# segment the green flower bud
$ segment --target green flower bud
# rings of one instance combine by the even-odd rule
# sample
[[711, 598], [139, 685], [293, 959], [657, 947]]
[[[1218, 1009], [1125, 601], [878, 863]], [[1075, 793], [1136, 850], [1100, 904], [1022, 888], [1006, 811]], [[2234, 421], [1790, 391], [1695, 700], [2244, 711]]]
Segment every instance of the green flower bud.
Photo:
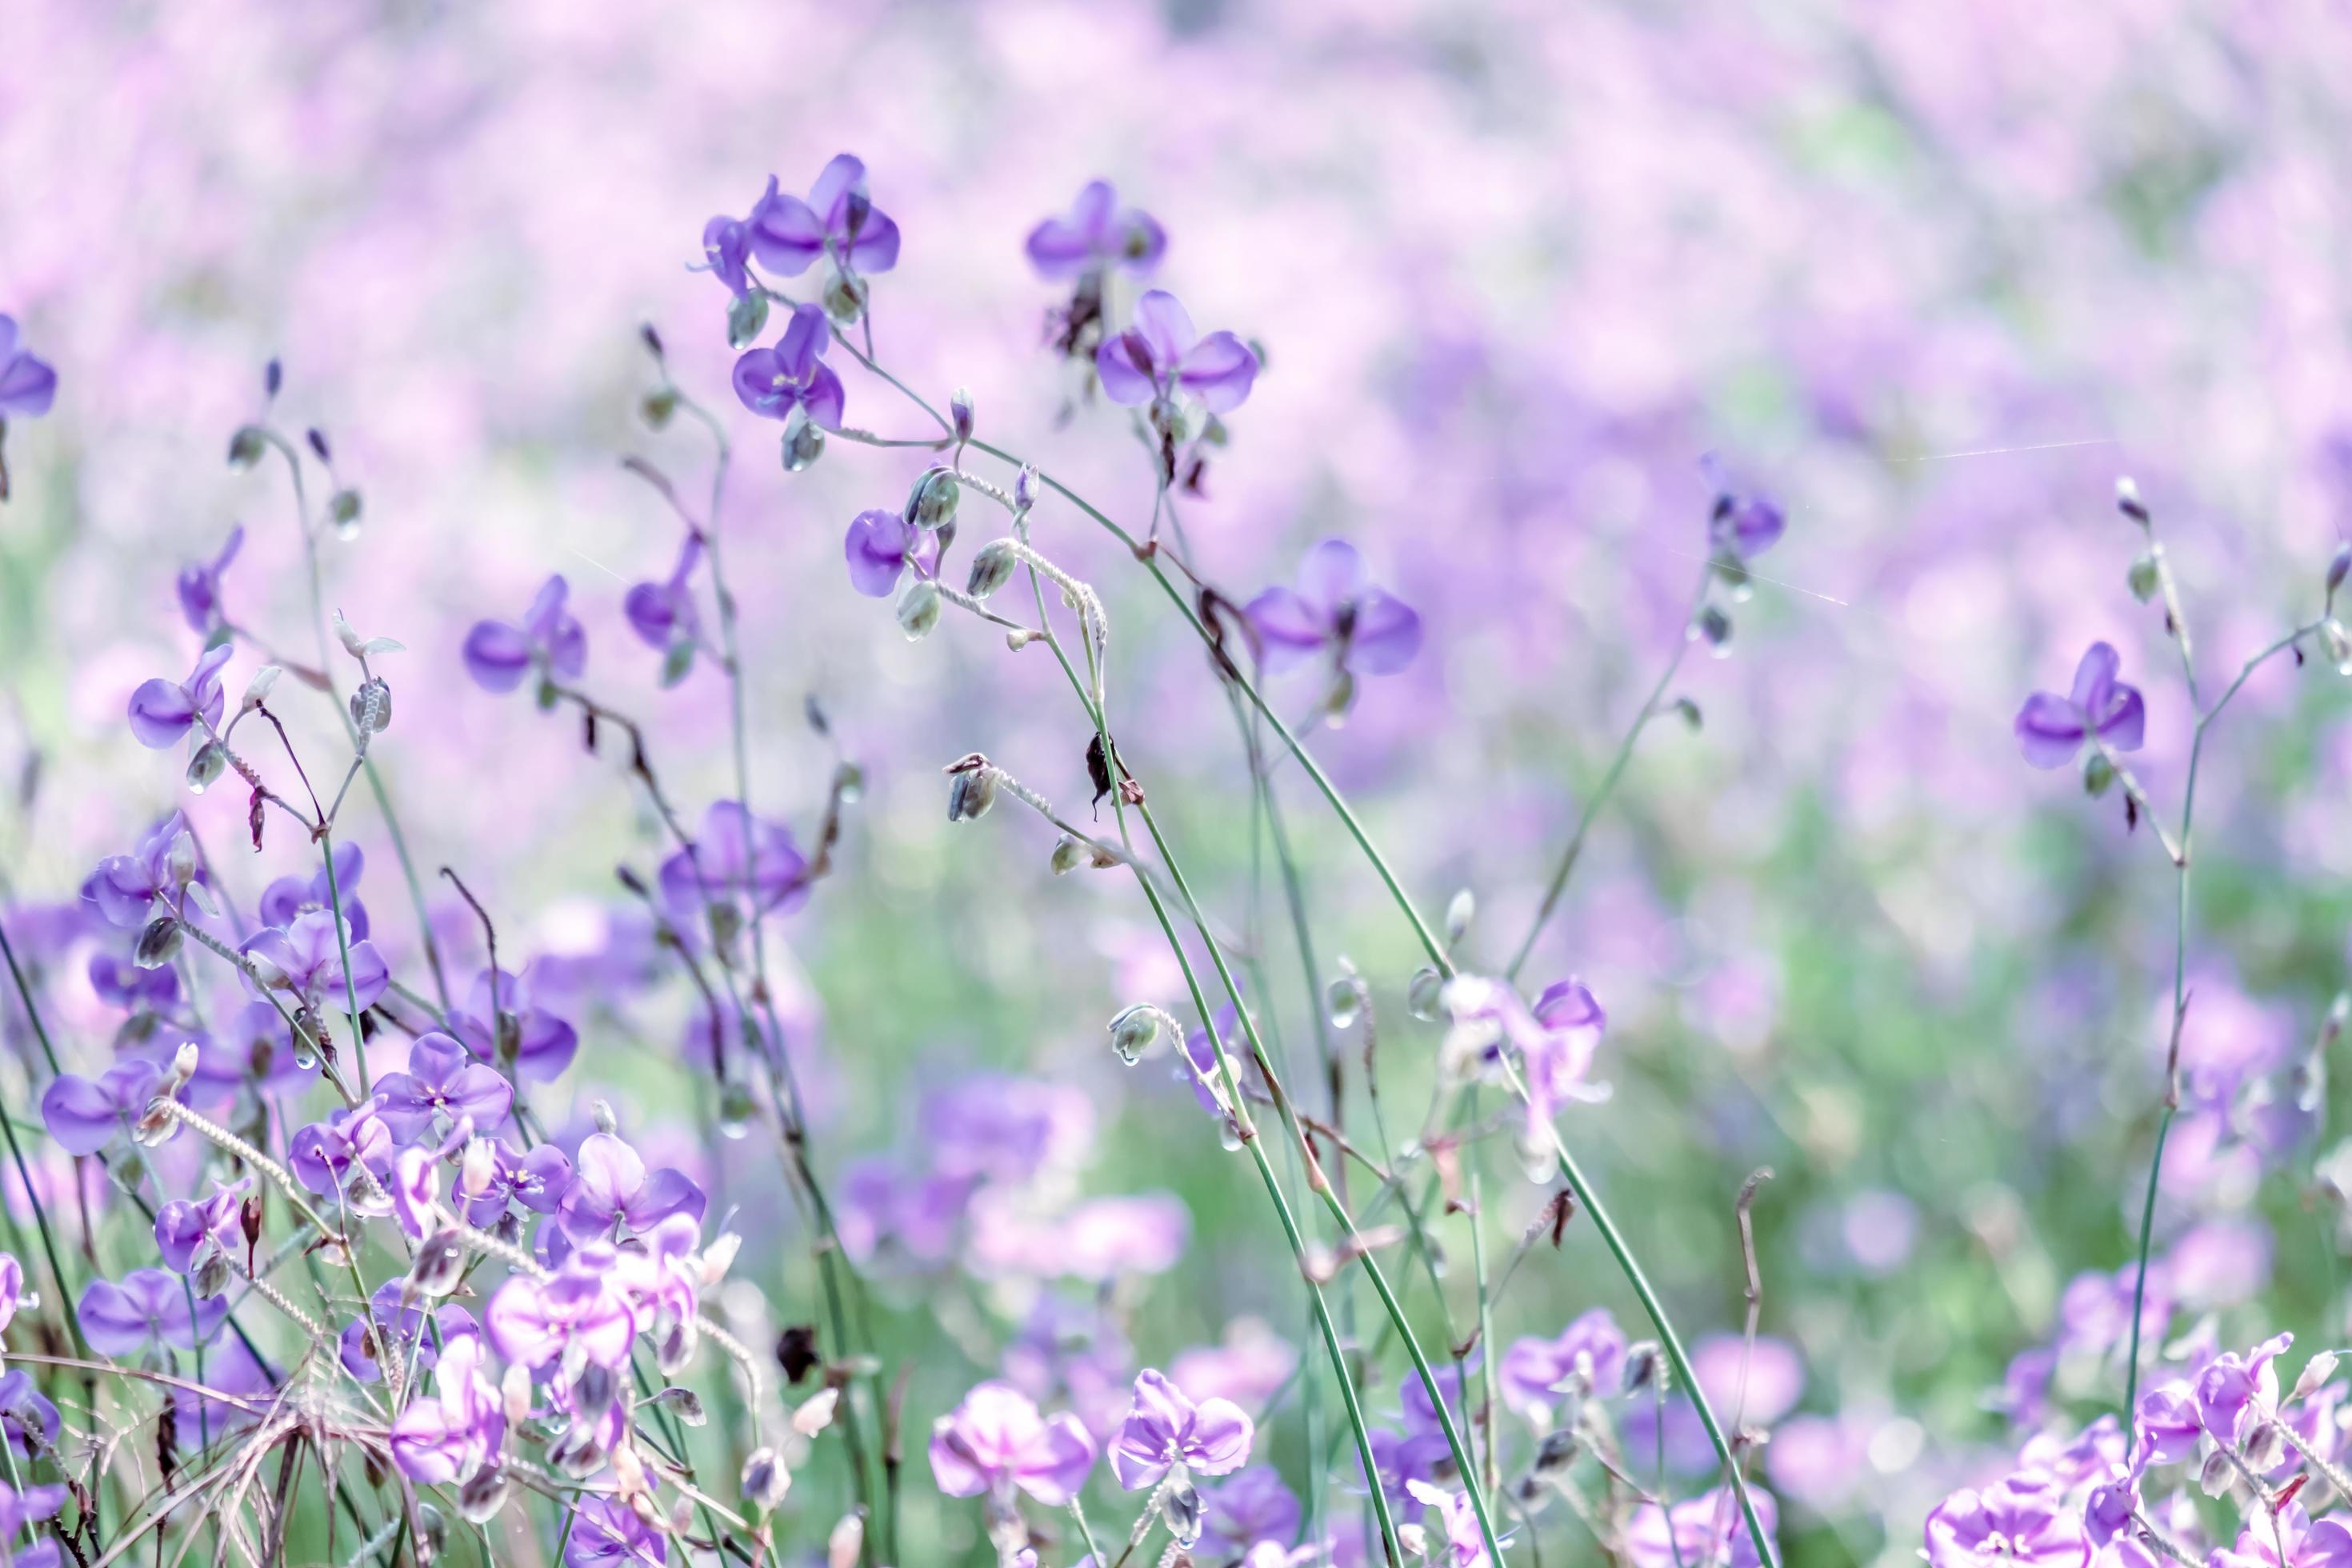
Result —
[[2158, 562], [2151, 552], [2143, 552], [2131, 563], [2127, 575], [2127, 584], [2135, 598], [2143, 605], [2149, 602], [2160, 588], [2160, 573]]
[[737, 297], [730, 306], [727, 314], [727, 334], [730, 347], [739, 351], [754, 342], [766, 324], [769, 314], [769, 300], [763, 292], [752, 291]]
[[966, 592], [974, 598], [985, 599], [1003, 585], [1011, 576], [1018, 561], [1013, 542], [1000, 539], [982, 546], [975, 554], [971, 565]]
[[895, 609], [898, 624], [909, 641], [919, 640], [933, 629], [940, 616], [940, 600], [936, 584], [928, 579], [911, 578], [898, 595]]

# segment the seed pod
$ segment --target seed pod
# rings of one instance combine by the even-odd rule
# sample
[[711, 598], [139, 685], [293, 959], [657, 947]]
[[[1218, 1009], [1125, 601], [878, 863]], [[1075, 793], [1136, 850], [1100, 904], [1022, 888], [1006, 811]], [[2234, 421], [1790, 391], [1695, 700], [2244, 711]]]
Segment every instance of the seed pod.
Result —
[[1113, 1048], [1124, 1063], [1132, 1066], [1157, 1038], [1160, 1031], [1160, 1009], [1149, 1004], [1139, 1004], [1126, 1008], [1113, 1017], [1108, 1026], [1108, 1032]]
[[192, 794], [201, 794], [222, 775], [226, 767], [226, 758], [220, 746], [207, 740], [196, 751], [192, 757], [185, 774], [185, 784]]
[[142, 969], [157, 969], [168, 964], [180, 951], [184, 942], [183, 928], [175, 916], [159, 916], [148, 924], [142, 932], [134, 952], [134, 963]]
[[919, 641], [934, 628], [940, 616], [940, 599], [936, 584], [927, 578], [910, 578], [898, 595], [894, 608], [898, 625], [909, 641]]
[[935, 467], [925, 470], [918, 479], [910, 493], [904, 515], [908, 522], [927, 529], [937, 529], [955, 516], [960, 500], [960, 486], [952, 474], [944, 468]]
[[985, 815], [993, 805], [997, 791], [995, 769], [983, 765], [955, 773], [951, 781], [948, 819], [950, 823], [976, 819]]
[[1000, 539], [982, 546], [972, 559], [967, 584], [967, 593], [975, 598], [985, 599], [1003, 585], [1011, 577], [1017, 563], [1017, 557], [1013, 542]]
[[1075, 836], [1065, 833], [1058, 838], [1052, 852], [1050, 864], [1053, 873], [1057, 876], [1064, 875], [1082, 865], [1088, 857], [1088, 850]]

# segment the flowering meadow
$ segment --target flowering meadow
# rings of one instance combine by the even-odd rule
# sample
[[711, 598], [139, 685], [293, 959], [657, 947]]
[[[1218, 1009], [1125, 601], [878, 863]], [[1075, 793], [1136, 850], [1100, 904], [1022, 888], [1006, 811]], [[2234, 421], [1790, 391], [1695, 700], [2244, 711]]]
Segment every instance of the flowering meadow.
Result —
[[17, 3], [0, 33], [0, 1568], [300, 1563], [1033, 1568], [2352, 1568], [2352, 21], [2320, 5], [1590, 6], [1402, 1], [643, 6]]

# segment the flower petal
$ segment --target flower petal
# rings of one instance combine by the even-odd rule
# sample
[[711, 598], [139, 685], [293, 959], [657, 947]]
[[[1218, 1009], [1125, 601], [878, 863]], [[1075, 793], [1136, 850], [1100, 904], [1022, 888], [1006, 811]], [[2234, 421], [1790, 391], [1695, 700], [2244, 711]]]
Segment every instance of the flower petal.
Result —
[[1231, 331], [1218, 331], [1204, 339], [1183, 356], [1179, 380], [1181, 385], [1213, 413], [1226, 413], [1244, 403], [1252, 389], [1260, 365], [1256, 354]]

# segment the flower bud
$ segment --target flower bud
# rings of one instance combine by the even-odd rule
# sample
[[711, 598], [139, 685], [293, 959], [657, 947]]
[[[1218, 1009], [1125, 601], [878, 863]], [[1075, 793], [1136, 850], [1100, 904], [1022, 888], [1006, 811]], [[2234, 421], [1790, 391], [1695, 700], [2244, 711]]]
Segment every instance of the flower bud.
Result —
[[140, 936], [134, 953], [134, 963], [142, 969], [157, 969], [168, 964], [180, 951], [184, 941], [183, 930], [177, 918], [166, 915], [156, 918], [146, 926]]
[[2137, 482], [2126, 475], [2116, 479], [2115, 489], [2118, 510], [2125, 515], [2146, 527], [2151, 521], [2151, 517], [2143, 501]]
[[234, 1277], [226, 1258], [216, 1251], [210, 1251], [195, 1272], [194, 1284], [196, 1294], [201, 1298], [209, 1300], [226, 1294]]
[[854, 1510], [844, 1515], [828, 1533], [826, 1568], [854, 1568], [860, 1556], [864, 1542], [865, 1527], [862, 1514]]
[[826, 284], [822, 293], [822, 305], [827, 315], [836, 325], [845, 326], [855, 323], [865, 312], [867, 295], [866, 288], [863, 280], [836, 273]]
[[275, 356], [267, 362], [265, 368], [265, 397], [273, 401], [283, 386], [283, 369], [281, 361]]
[[910, 578], [899, 593], [894, 608], [898, 625], [909, 641], [919, 641], [934, 628], [940, 616], [940, 600], [936, 584], [928, 578]]
[[2137, 602], [2146, 604], [2155, 596], [2160, 586], [2160, 573], [2158, 562], [2152, 552], [2142, 552], [2131, 563], [2127, 575], [2127, 586]]
[[1034, 464], [1023, 466], [1017, 475], [1013, 489], [1013, 494], [1016, 509], [1024, 513], [1034, 507], [1038, 497], [1039, 471]]
[[769, 300], [764, 293], [753, 289], [735, 298], [727, 311], [727, 336], [730, 348], [740, 351], [755, 341], [766, 324], [769, 315]]
[[446, 1519], [438, 1508], [421, 1498], [414, 1502], [415, 1527], [421, 1550], [417, 1554], [420, 1560], [428, 1563], [439, 1560], [446, 1554], [447, 1541]]
[[1706, 640], [1711, 652], [1719, 657], [1727, 655], [1733, 632], [1733, 626], [1728, 615], [1718, 606], [1710, 605], [1706, 606], [1693, 623], [1691, 636]]
[[[151, 1100], [131, 1130], [132, 1141], [143, 1148], [159, 1147], [176, 1137], [180, 1125], [179, 1118], [170, 1109], [175, 1102], [166, 1096], [159, 1095]], [[117, 1167], [118, 1176], [126, 1173]]]
[[281, 667], [270, 663], [257, 670], [249, 680], [240, 702], [240, 712], [250, 711], [258, 709], [271, 692], [283, 672]]
[[646, 395], [640, 404], [640, 416], [650, 429], [659, 431], [665, 428], [674, 416], [679, 399], [675, 388], [665, 386]]
[[192, 835], [184, 830], [174, 835], [168, 854], [166, 869], [171, 884], [176, 889], [184, 889], [195, 878], [197, 868], [197, 857]]
[[2326, 574], [2326, 592], [2331, 605], [2334, 596], [2352, 574], [2352, 542], [2346, 542], [2338, 547], [2331, 560]]
[[503, 1463], [494, 1457], [459, 1487], [457, 1494], [458, 1511], [467, 1521], [478, 1526], [487, 1524], [505, 1510], [510, 1487]]
[[2331, 617], [2323, 624], [2321, 630], [2322, 640], [2327, 658], [2340, 674], [2352, 675], [2352, 636], [2339, 620]]
[[904, 514], [906, 521], [926, 529], [937, 529], [955, 516], [960, 498], [960, 486], [952, 473], [943, 468], [935, 467], [926, 469], [914, 484]]
[[984, 765], [955, 773], [951, 780], [947, 819], [951, 823], [977, 819], [985, 815], [993, 805], [997, 791], [995, 769]]
[[278, 963], [262, 952], [256, 951], [243, 954], [244, 969], [257, 986], [265, 990], [286, 989], [290, 986], [290, 978]]
[[503, 1414], [509, 1426], [520, 1426], [529, 1415], [531, 1408], [533, 1389], [530, 1369], [516, 1362], [508, 1366], [500, 1380], [500, 1396]]
[[478, 1198], [489, 1193], [496, 1173], [496, 1147], [489, 1139], [477, 1136], [467, 1142], [462, 1157], [457, 1191], [460, 1196], [469, 1200]]
[[793, 1431], [805, 1437], [814, 1437], [832, 1423], [839, 1394], [837, 1388], [827, 1386], [799, 1405], [793, 1413], [790, 1423]]
[[207, 741], [199, 746], [192, 757], [185, 774], [186, 784], [192, 794], [201, 794], [226, 770], [226, 755], [217, 744]]
[[1465, 888], [1458, 890], [1450, 902], [1445, 916], [1446, 941], [1449, 947], [1460, 943], [1475, 913], [1475, 898], [1472, 890]]
[[960, 444], [970, 440], [974, 429], [974, 405], [972, 395], [968, 388], [959, 387], [950, 399], [950, 414], [955, 438]]
[[772, 1510], [781, 1504], [790, 1488], [791, 1477], [782, 1458], [772, 1447], [761, 1447], [747, 1458], [740, 1474], [741, 1489], [745, 1498], [760, 1510]]
[[1138, 1004], [1124, 1009], [1111, 1019], [1108, 1027], [1112, 1047], [1125, 1064], [1133, 1065], [1156, 1040], [1160, 1031], [1160, 1009], [1150, 1004]]
[[2086, 760], [2084, 774], [2084, 786], [2087, 795], [2095, 798], [2103, 796], [2114, 782], [2116, 774], [2113, 766], [2104, 752], [2094, 752]]
[[667, 1386], [655, 1395], [652, 1404], [667, 1408], [687, 1426], [699, 1427], [707, 1423], [708, 1415], [700, 1397], [694, 1390], [679, 1385]]
[[1083, 843], [1074, 836], [1066, 833], [1059, 837], [1053, 849], [1050, 861], [1051, 869], [1055, 876], [1062, 876], [1076, 868], [1086, 861], [1088, 852]]
[[242, 469], [250, 468], [259, 461], [264, 452], [267, 438], [258, 426], [246, 426], [238, 429], [233, 436], [227, 453], [227, 460], [233, 468]]
[[2339, 1360], [2336, 1352], [2322, 1351], [2310, 1359], [2294, 1387], [2289, 1403], [2299, 1403], [2317, 1393], [2332, 1377]]
[[1414, 1017], [1425, 1022], [1433, 1021], [1441, 1015], [1444, 979], [1433, 966], [1424, 966], [1414, 973], [1408, 984], [1407, 997], [1408, 1009]]
[[175, 1096], [193, 1078], [201, 1059], [201, 1048], [194, 1040], [184, 1040], [177, 1047], [172, 1058], [168, 1073], [158, 1093]]
[[391, 689], [382, 677], [372, 677], [354, 690], [347, 701], [354, 727], [363, 736], [370, 736], [388, 729], [392, 715]]
[[966, 592], [973, 598], [985, 599], [1003, 585], [1013, 574], [1018, 560], [1012, 541], [998, 539], [983, 546], [975, 553], [971, 565]]
[[358, 534], [363, 506], [362, 495], [356, 489], [346, 487], [336, 490], [330, 500], [330, 514], [341, 538], [348, 540]]
[[457, 1288], [465, 1271], [466, 1253], [458, 1235], [454, 1229], [443, 1229], [427, 1237], [417, 1250], [402, 1293], [408, 1300], [422, 1298], [440, 1299], [450, 1295]]
[[618, 1129], [617, 1117], [610, 1102], [602, 1099], [596, 1099], [592, 1105], [592, 1117], [594, 1124], [599, 1131], [608, 1135], [617, 1135]]
[[782, 465], [787, 473], [803, 471], [814, 464], [823, 454], [825, 442], [825, 431], [806, 417], [804, 410], [796, 406], [784, 430], [782, 442]]

